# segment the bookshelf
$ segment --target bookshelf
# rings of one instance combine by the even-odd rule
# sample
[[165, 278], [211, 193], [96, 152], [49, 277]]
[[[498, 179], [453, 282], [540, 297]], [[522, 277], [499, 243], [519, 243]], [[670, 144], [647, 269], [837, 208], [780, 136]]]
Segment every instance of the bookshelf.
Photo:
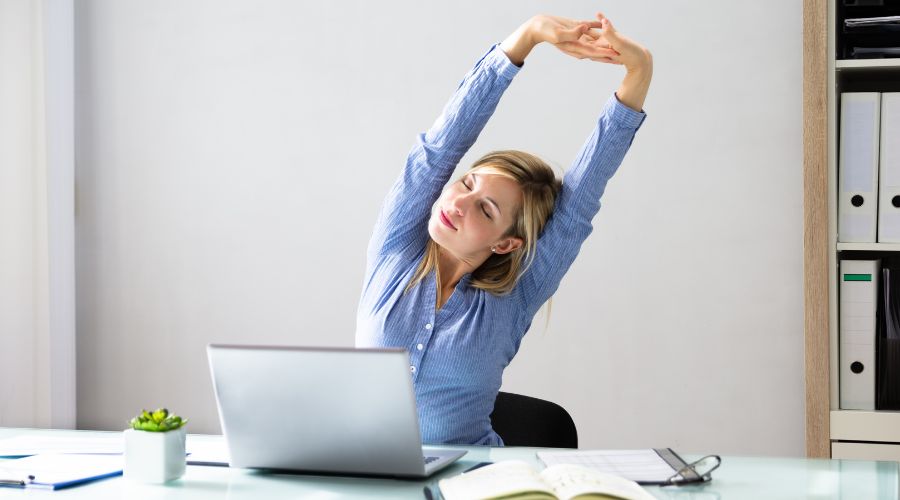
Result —
[[[840, 0], [804, 0], [804, 274], [805, 304], [806, 456], [877, 460], [900, 460], [900, 412], [882, 411], [841, 410], [839, 406], [838, 355], [838, 263], [841, 258], [851, 257], [874, 258], [893, 255], [900, 256], [900, 244], [872, 243], [837, 243], [839, 113], [841, 92], [900, 92], [900, 58], [889, 59], [845, 60], [840, 52], [838, 26], [843, 11], [848, 17], [867, 17], [877, 15], [865, 10], [871, 7], [848, 7]], [[900, 15], [900, 1], [885, 0], [894, 11], [882, 15]]]

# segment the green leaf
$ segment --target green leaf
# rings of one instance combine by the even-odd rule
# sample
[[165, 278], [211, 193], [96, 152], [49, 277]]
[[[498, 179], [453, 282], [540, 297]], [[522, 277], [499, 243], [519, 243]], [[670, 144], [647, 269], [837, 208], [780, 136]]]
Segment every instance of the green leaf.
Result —
[[128, 423], [133, 429], [151, 432], [165, 432], [178, 429], [184, 426], [188, 420], [168, 411], [166, 408], [159, 408], [151, 412], [147, 410], [143, 410], [138, 416], [132, 418]]
[[160, 408], [153, 412], [152, 417], [154, 421], [158, 423], [163, 421], [164, 420], [165, 420], [168, 415], [168, 410], [164, 408]]

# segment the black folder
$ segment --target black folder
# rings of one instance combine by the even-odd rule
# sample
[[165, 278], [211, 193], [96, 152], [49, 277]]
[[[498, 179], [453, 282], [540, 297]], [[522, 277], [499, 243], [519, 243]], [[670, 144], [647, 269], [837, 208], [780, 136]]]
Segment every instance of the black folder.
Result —
[[877, 330], [876, 346], [875, 409], [880, 410], [900, 410], [900, 267], [883, 267], [880, 296], [880, 311]]

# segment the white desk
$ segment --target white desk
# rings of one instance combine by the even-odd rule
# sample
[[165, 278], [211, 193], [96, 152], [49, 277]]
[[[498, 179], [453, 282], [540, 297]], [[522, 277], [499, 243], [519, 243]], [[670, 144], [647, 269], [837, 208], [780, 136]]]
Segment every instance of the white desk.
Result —
[[[188, 466], [183, 478], [166, 485], [146, 485], [134, 483], [122, 477], [107, 479], [55, 492], [0, 488], [0, 498], [90, 499], [94, 500], [115, 499], [155, 500], [160, 499], [219, 499], [240, 500], [304, 498], [323, 499], [349, 498], [424, 499], [423, 486], [432, 481], [407, 481], [403, 480], [295, 475], [271, 475], [246, 470], [217, 467]], [[897, 499], [900, 491], [900, 463], [883, 462], [790, 458], [744, 457], [725, 456], [711, 483], [699, 486], [648, 488], [659, 499], [705, 500], [770, 499]], [[533, 448], [506, 448], [462, 447], [469, 452], [462, 460], [439, 474], [437, 478], [458, 473], [477, 462], [522, 459], [540, 467]], [[45, 436], [88, 436], [96, 434], [84, 431], [40, 430], [0, 428], [0, 439], [25, 434]], [[188, 440], [209, 441], [221, 440], [219, 436], [189, 435]], [[696, 456], [684, 456], [687, 460], [700, 458]]]

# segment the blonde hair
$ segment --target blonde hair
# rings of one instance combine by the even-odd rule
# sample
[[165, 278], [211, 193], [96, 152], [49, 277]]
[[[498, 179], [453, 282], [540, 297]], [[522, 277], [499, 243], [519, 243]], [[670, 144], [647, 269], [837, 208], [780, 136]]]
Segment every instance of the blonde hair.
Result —
[[[489, 152], [474, 163], [465, 175], [475, 172], [499, 175], [516, 181], [522, 191], [522, 203], [514, 218], [514, 222], [504, 236], [521, 238], [524, 244], [514, 251], [504, 254], [493, 254], [472, 273], [471, 286], [484, 290], [495, 295], [505, 295], [513, 289], [520, 275], [527, 271], [533, 260], [537, 241], [552, 212], [562, 184], [548, 164], [532, 154], [513, 150]], [[407, 292], [434, 270], [436, 274], [436, 282], [440, 283], [439, 269], [437, 265], [439, 246], [429, 238], [423, 259], [406, 288]], [[437, 291], [437, 305], [441, 303], [440, 285]]]

